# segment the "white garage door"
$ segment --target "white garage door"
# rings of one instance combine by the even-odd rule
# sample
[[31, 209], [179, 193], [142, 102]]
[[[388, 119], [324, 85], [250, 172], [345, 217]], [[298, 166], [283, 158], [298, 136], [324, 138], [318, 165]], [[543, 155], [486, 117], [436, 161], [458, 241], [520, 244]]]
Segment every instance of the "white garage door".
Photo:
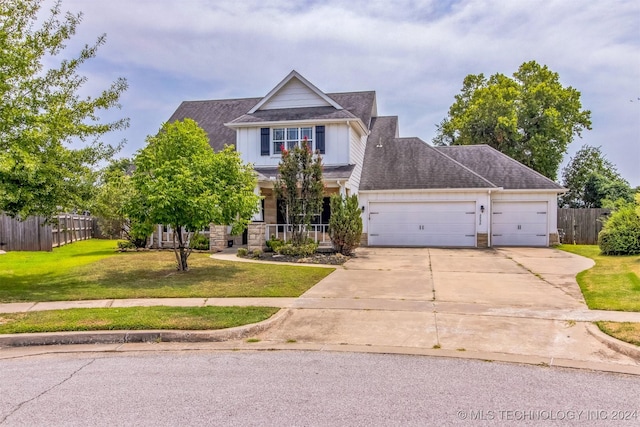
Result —
[[493, 246], [548, 246], [548, 237], [547, 233], [548, 225], [548, 210], [546, 202], [493, 202], [492, 209], [492, 228], [491, 233]]
[[369, 206], [369, 226], [368, 243], [372, 246], [440, 246], [463, 247], [475, 247], [476, 243], [475, 218], [475, 202], [372, 202]]

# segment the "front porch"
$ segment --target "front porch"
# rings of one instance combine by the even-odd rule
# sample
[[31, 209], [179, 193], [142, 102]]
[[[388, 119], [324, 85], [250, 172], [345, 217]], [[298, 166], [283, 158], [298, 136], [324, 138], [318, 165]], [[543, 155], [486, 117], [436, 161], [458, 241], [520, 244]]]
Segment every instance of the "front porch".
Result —
[[[287, 224], [265, 224], [265, 239], [268, 240], [272, 238], [279, 239], [285, 241], [290, 240], [292, 232], [293, 231], [291, 226]], [[320, 245], [326, 246], [331, 244], [331, 241], [329, 233], [329, 224], [312, 224], [307, 231], [308, 237], [316, 242]]]

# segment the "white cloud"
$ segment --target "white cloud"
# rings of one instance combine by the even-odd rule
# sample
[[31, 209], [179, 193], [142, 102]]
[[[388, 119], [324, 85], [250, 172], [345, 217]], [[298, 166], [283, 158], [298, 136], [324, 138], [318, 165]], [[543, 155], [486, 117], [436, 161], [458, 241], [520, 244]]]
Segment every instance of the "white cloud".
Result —
[[402, 135], [430, 140], [467, 74], [513, 73], [521, 63], [533, 59], [559, 73], [562, 82], [583, 92], [583, 107], [592, 110], [594, 129], [570, 147], [573, 153], [584, 143], [603, 146], [603, 150], [632, 184], [640, 186], [640, 100], [640, 39], [640, 4], [636, 1], [581, 2], [573, 1], [469, 1], [445, 2], [434, 0], [338, 0], [295, 2], [284, 0], [221, 0], [217, 1], [195, 0], [113, 0], [107, 1], [64, 0], [63, 9], [84, 11], [85, 17], [76, 40], [83, 43], [106, 31], [108, 42], [98, 54], [100, 67], [91, 68], [91, 73], [128, 76], [131, 85], [124, 110], [132, 119], [129, 141], [141, 146], [144, 135], [154, 132], [183, 99], [263, 96], [294, 67], [324, 91], [377, 90], [380, 114], [399, 115]]

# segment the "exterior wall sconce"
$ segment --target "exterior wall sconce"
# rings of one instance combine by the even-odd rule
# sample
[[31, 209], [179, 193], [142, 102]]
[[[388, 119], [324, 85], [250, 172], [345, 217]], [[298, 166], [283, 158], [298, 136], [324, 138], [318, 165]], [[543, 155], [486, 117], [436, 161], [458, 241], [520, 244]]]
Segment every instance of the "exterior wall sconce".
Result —
[[365, 206], [362, 206], [361, 209], [361, 210], [364, 214], [365, 210]]
[[485, 209], [484, 205], [481, 205], [480, 208], [480, 212], [483, 213], [484, 213]]

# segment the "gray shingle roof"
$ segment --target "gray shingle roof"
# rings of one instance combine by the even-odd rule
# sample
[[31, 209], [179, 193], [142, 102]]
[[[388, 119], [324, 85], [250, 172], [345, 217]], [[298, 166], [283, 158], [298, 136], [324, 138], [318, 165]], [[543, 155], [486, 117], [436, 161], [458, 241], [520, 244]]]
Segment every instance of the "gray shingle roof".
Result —
[[375, 110], [375, 91], [351, 92], [327, 94], [345, 109], [340, 111], [332, 107], [318, 107], [258, 111], [252, 115], [246, 114], [263, 98], [251, 98], [218, 100], [184, 101], [167, 121], [171, 122], [190, 118], [196, 121], [208, 134], [212, 148], [217, 151], [221, 150], [225, 145], [235, 145], [236, 139], [235, 130], [224, 126], [225, 123], [247, 123], [269, 121], [292, 120], [350, 119], [357, 118], [361, 119], [366, 128], [368, 125]]
[[246, 123], [253, 123], [292, 120], [319, 120], [342, 119], [356, 119], [357, 117], [347, 110], [338, 110], [333, 107], [330, 106], [326, 107], [314, 107], [294, 108], [267, 110], [260, 110], [252, 114], [245, 114], [230, 122], [235, 124]]
[[[338, 166], [323, 166], [323, 178], [326, 180], [345, 179], [349, 179], [354, 169], [355, 165], [342, 165]], [[263, 181], [275, 179], [278, 173], [278, 167], [263, 167], [254, 169], [258, 174], [259, 181]]]
[[352, 119], [359, 118], [367, 128], [375, 107], [375, 92], [354, 92], [326, 94], [343, 107], [343, 111], [330, 106], [324, 107], [313, 107], [261, 110], [251, 114], [244, 114], [234, 119], [231, 123], [237, 124], [244, 123], [255, 123], [271, 121], [300, 120], [319, 120], [342, 119]]
[[419, 189], [473, 188], [494, 188], [495, 185], [437, 150], [418, 138], [396, 138], [397, 122], [397, 117], [377, 117], [372, 120], [372, 128], [365, 152], [364, 165], [360, 185], [360, 190], [396, 190]]
[[262, 99], [260, 98], [245, 98], [243, 99], [214, 100], [196, 101], [186, 101], [182, 103], [169, 119], [168, 122], [190, 118], [196, 121], [207, 133], [209, 137], [211, 147], [216, 151], [222, 150], [225, 144], [235, 146], [236, 138], [236, 131], [223, 125], [242, 115], [248, 111]]
[[560, 190], [564, 188], [553, 181], [495, 149], [487, 145], [472, 145], [468, 146], [451, 146], [435, 147], [439, 152], [443, 153], [492, 182], [496, 185], [505, 189], [539, 189]]
[[336, 93], [326, 94], [336, 101], [341, 106], [357, 117], [361, 119], [366, 128], [370, 128], [370, 123], [372, 116], [377, 115], [376, 108], [376, 95], [375, 91], [367, 91], [363, 92], [354, 92]]

